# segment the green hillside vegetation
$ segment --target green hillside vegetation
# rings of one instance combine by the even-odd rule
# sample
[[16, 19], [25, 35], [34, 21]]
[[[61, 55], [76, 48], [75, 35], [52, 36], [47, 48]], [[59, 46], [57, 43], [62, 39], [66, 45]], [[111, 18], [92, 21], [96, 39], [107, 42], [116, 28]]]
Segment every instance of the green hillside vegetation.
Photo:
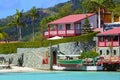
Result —
[[[20, 40], [22, 42], [16, 43], [12, 43], [0, 44], [0, 53], [16, 53], [17, 48], [31, 48], [42, 47], [49, 46], [49, 43], [52, 42], [53, 46], [55, 44], [62, 43], [78, 41], [83, 41], [87, 42], [90, 40], [92, 40], [93, 36], [95, 36], [96, 33], [92, 33], [80, 36], [74, 37], [70, 37], [59, 40], [51, 41], [47, 41], [44, 37], [43, 34], [43, 32], [47, 30], [47, 24], [52, 21], [60, 18], [71, 14], [88, 13], [99, 13], [100, 10], [98, 9], [103, 8], [108, 11], [114, 13], [111, 15], [120, 15], [120, 1], [118, 0], [70, 0], [70, 1], [63, 3], [61, 3], [52, 7], [45, 9], [40, 8], [36, 9], [36, 7], [30, 8], [32, 9], [26, 12], [17, 10], [15, 15], [11, 16], [6, 17], [8, 18], [0, 19], [0, 31], [3, 33], [7, 34], [7, 38], [2, 38], [2, 33], [1, 36], [1, 40], [5, 40], [16, 41]], [[11, 25], [7, 25], [11, 23], [15, 25], [9, 26]], [[21, 16], [19, 16], [19, 13], [23, 15]], [[21, 25], [21, 23], [26, 25]], [[86, 22], [90, 22], [88, 21], [86, 20]], [[30, 42], [33, 41], [35, 42]], [[26, 41], [28, 42], [25, 42]]]
[[54, 45], [62, 43], [73, 42], [79, 41], [77, 42], [82, 42], [86, 43], [92, 40], [93, 38], [97, 33], [98, 32], [94, 32], [86, 34], [80, 36], [70, 37], [57, 40], [45, 40], [37, 42], [38, 41], [32, 42], [25, 42], [11, 43], [0, 44], [0, 53], [3, 54], [16, 53], [17, 52], [17, 48], [35, 48], [44, 47], [48, 47], [51, 42], [53, 46]]
[[[59, 18], [60, 18], [67, 15], [76, 13], [80, 13], [79, 10], [76, 10], [81, 8], [78, 6], [81, 6], [80, 0], [73, 0], [69, 1], [65, 3], [61, 3], [57, 5], [53, 6], [55, 7], [45, 8], [47, 9], [38, 8], [36, 12], [35, 11], [35, 15], [37, 13], [39, 16], [36, 17], [34, 21], [33, 22], [33, 18], [31, 14], [33, 10], [31, 10], [35, 8], [34, 7], [29, 10], [28, 12], [24, 12], [24, 8], [23, 10], [21, 19], [24, 24], [26, 24], [23, 28], [21, 25], [21, 31], [22, 41], [30, 41], [32, 40], [31, 37], [34, 39], [36, 39], [37, 36], [38, 38], [37, 34], [34, 38], [33, 35], [35, 35], [37, 33], [43, 34], [41, 33], [47, 30], [47, 23], [53, 21], [51, 20], [55, 20], [54, 19], [48, 19], [50, 20], [46, 19], [49, 21], [46, 21], [45, 25], [41, 24], [43, 25], [40, 25], [41, 21], [43, 22], [46, 20], [44, 19], [50, 16], [56, 16], [56, 18], [55, 19]], [[5, 32], [9, 34], [10, 40], [15, 40], [13, 41], [19, 40], [20, 35], [19, 34], [18, 32], [19, 30], [16, 25], [14, 25], [11, 27], [8, 25], [6, 25], [12, 22], [10, 21], [13, 21], [16, 15], [15, 13], [13, 16], [8, 16], [7, 18], [1, 19], [0, 20], [0, 29]], [[27, 14], [28, 14], [30, 15], [26, 17]], [[44, 30], [42, 29], [43, 27], [44, 29]], [[34, 32], [33, 30], [34, 27]], [[30, 35], [32, 36], [29, 36]]]
[[[72, 14], [85, 13], [97, 13], [99, 8], [103, 8], [111, 12], [113, 12], [113, 15], [120, 15], [120, 1], [118, 0], [98, 0], [100, 1], [96, 0], [70, 0], [70, 1], [63, 3], [58, 4], [53, 7], [48, 8], [44, 9], [40, 8], [36, 9], [35, 13], [33, 9], [35, 9], [34, 7], [30, 10], [26, 12], [25, 13], [23, 8], [23, 10], [21, 19], [24, 24], [26, 24], [23, 28], [21, 25], [21, 31], [22, 41], [29, 41], [33, 40], [36, 41], [38, 40], [39, 41], [38, 36], [43, 34], [43, 32], [47, 30], [47, 23], [59, 18]], [[7, 18], [1, 19], [0, 20], [0, 30], [2, 30], [2, 31], [7, 33], [9, 35], [9, 39], [14, 41], [19, 40], [19, 35], [18, 30], [19, 30], [16, 25], [15, 25], [11, 27], [6, 24], [12, 23], [10, 22], [13, 21], [15, 16], [17, 15], [15, 14], [12, 16], [8, 16]], [[34, 17], [34, 20], [33, 17], [33, 15], [31, 15], [32, 11], [36, 14], [40, 16], [38, 16]], [[31, 14], [30, 15], [26, 17], [27, 14]], [[39, 33], [39, 35], [35, 35], [37, 34]], [[35, 40], [33, 39], [38, 39], [36, 40]], [[52, 19], [51, 17], [52, 15]], [[31, 36], [29, 36], [30, 34]], [[31, 38], [32, 36], [32, 39]]]

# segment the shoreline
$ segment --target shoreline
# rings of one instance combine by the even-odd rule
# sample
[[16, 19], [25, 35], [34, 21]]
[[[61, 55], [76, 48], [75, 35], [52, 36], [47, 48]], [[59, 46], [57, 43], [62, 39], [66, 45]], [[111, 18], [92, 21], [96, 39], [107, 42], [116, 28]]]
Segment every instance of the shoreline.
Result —
[[[41, 70], [41, 69], [34, 69], [34, 68], [29, 68], [29, 67], [19, 67], [19, 66], [13, 66], [14, 65], [10, 66], [10, 68], [0, 69], [0, 73], [7, 73], [7, 72], [52, 72], [55, 71], [55, 72], [57, 71], [57, 72], [60, 72], [65, 70]], [[118, 69], [117, 71], [95, 71], [95, 72], [120, 72], [120, 69]], [[80, 71], [80, 72], [92, 72], [92, 71]], [[66, 70], [65, 71], [66, 71]], [[93, 72], [94, 72], [94, 71]]]
[[12, 68], [6, 69], [2, 69], [1, 68], [0, 73], [5, 72], [47, 72], [45, 70], [33, 69], [34, 68], [24, 67], [13, 66], [9, 66]]

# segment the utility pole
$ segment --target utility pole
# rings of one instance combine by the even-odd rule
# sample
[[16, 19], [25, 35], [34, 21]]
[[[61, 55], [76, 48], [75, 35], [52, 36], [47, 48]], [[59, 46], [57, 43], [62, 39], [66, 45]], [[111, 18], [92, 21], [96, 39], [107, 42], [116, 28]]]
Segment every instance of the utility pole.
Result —
[[52, 49], [52, 45], [50, 41], [50, 47], [49, 51], [50, 57], [50, 70], [53, 70], [53, 58]]

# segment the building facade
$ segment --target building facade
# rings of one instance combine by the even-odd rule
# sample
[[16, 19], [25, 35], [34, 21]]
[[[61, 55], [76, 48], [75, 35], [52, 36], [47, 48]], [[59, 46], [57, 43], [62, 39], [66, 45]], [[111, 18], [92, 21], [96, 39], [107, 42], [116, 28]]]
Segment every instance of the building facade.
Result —
[[81, 30], [83, 23], [84, 25], [84, 21], [87, 17], [89, 21], [89, 23], [90, 23], [92, 28], [96, 28], [97, 26], [97, 15], [95, 14], [76, 14], [72, 15], [66, 16], [65, 17], [58, 19], [49, 23], [48, 24], [48, 31], [45, 32], [44, 35], [46, 38], [49, 38], [57, 36], [64, 37], [72, 36], [81, 35]]
[[102, 33], [97, 34], [97, 42], [96, 44], [97, 48], [97, 52], [101, 55], [99, 56], [103, 56], [107, 57], [105, 56], [112, 57], [114, 56], [119, 57], [120, 55], [120, 28], [115, 28], [104, 32], [100, 32]]

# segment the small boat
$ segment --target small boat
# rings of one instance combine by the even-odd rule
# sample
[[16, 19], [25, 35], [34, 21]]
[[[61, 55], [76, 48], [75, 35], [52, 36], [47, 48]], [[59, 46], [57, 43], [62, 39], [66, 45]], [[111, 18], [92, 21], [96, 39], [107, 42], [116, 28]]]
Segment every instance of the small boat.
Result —
[[58, 60], [58, 64], [82, 64], [82, 59], [77, 59], [79, 60]]

